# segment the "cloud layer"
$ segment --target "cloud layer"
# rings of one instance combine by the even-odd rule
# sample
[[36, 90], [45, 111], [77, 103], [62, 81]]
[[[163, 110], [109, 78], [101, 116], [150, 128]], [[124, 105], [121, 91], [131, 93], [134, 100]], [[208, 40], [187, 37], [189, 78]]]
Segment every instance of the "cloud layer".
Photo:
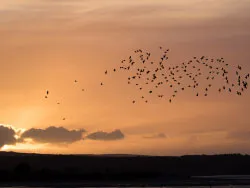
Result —
[[246, 131], [233, 131], [228, 133], [228, 138], [231, 139], [241, 141], [245, 141], [250, 142], [250, 131], [248, 130], [244, 130]]
[[12, 128], [6, 127], [2, 125], [0, 125], [0, 148], [4, 146], [5, 145], [14, 145], [16, 142], [16, 138], [13, 136], [15, 136], [15, 132]]
[[106, 141], [119, 140], [124, 139], [125, 136], [124, 135], [120, 130], [116, 130], [114, 131], [109, 133], [107, 132], [100, 131], [92, 133], [88, 135], [87, 136], [86, 138], [93, 140], [101, 140]]
[[149, 136], [145, 136], [142, 138], [151, 139], [157, 139], [166, 138], [166, 135], [163, 133], [159, 133], [154, 135]]
[[67, 144], [82, 140], [82, 133], [86, 131], [84, 130], [69, 130], [65, 128], [61, 127], [56, 127], [52, 126], [45, 129], [37, 129], [33, 128], [26, 131], [22, 134], [21, 139], [30, 138], [34, 141], [36, 142], [45, 143], [67, 143]]

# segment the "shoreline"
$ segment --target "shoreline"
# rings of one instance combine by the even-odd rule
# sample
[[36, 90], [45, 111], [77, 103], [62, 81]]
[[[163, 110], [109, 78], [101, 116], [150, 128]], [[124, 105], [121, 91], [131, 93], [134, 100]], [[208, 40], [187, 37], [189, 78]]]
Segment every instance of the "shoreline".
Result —
[[54, 181], [48, 182], [2, 182], [0, 183], [0, 187], [54, 187], [167, 187], [171, 186], [172, 187], [180, 187], [187, 186], [191, 187], [204, 186], [208, 187], [219, 186], [246, 186], [250, 185], [250, 180], [245, 180], [245, 181], [232, 179], [228, 180], [218, 180], [212, 179], [208, 181], [200, 181], [196, 180], [190, 179], [189, 180], [169, 181], [166, 182], [162, 181], [129, 181], [113, 181], [115, 182], [107, 181], [81, 181], [69, 182], [71, 181], [65, 182], [58, 182]]

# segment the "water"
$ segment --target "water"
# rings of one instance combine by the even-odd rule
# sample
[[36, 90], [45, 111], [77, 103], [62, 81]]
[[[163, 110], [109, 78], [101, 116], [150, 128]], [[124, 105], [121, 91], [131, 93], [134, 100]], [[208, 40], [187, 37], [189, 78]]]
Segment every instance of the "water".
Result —
[[[210, 186], [212, 187], [208, 186], [174, 186], [158, 187], [146, 187], [149, 188], [250, 188], [250, 185], [230, 185], [226, 186]], [[18, 186], [12, 187], [10, 188], [52, 188], [54, 187], [59, 188], [57, 187], [64, 188], [75, 188], [73, 187], [82, 188], [98, 188], [96, 187], [88, 187], [76, 186], [72, 184], [72, 187], [71, 185], [63, 186], [52, 186], [44, 187], [36, 186], [38, 187], [31, 186], [33, 187], [25, 186]], [[0, 185], [1, 188], [9, 188], [11, 187], [10, 186], [1, 187]], [[116, 187], [104, 187], [107, 188], [119, 188], [118, 186]], [[128, 187], [131, 188], [140, 188], [138, 187]]]

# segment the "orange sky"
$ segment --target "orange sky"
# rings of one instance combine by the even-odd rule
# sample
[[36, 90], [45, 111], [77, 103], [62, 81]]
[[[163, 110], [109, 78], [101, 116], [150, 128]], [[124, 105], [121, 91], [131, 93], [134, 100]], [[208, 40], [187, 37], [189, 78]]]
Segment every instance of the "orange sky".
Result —
[[[18, 129], [24, 129], [37, 128], [44, 129], [51, 126], [63, 127], [69, 130], [78, 129], [86, 129], [87, 134], [99, 131], [109, 132], [118, 129], [125, 135], [124, 139], [111, 141], [96, 141], [88, 139], [78, 141], [71, 144], [55, 144], [31, 142], [5, 146], [1, 150], [29, 151], [47, 153], [135, 153], [157, 155], [175, 155], [199, 153], [228, 153], [235, 152], [250, 153], [249, 103], [250, 99], [250, 94], [247, 90], [242, 97], [226, 93], [220, 95], [216, 92], [211, 93], [207, 98], [202, 97], [198, 98], [194, 97], [191, 92], [183, 93], [171, 105], [165, 100], [159, 100], [152, 97], [147, 105], [141, 102], [134, 105], [130, 102], [135, 97], [141, 96], [134, 87], [126, 84], [126, 74], [122, 73], [106, 78], [103, 71], [118, 66], [121, 60], [130, 56], [135, 49], [142, 48], [153, 53], [153, 57], [159, 57], [158, 45], [170, 49], [169, 62], [173, 65], [190, 59], [194, 56], [224, 57], [225, 61], [233, 66], [242, 65], [245, 72], [250, 72], [250, 22], [250, 4], [248, 0], [142, 0], [88, 0], [84, 1], [78, 0], [0, 0], [0, 64], [1, 68], [0, 81], [0, 125], [10, 125]], [[167, 138], [155, 138], [149, 139], [144, 137], [153, 137], [163, 132]], [[47, 89], [51, 92], [48, 100], [43, 99]], [[105, 87], [100, 87], [101, 81], [105, 83]], [[66, 116], [65, 122], [61, 119]], [[79, 81], [76, 85], [74, 79]]]

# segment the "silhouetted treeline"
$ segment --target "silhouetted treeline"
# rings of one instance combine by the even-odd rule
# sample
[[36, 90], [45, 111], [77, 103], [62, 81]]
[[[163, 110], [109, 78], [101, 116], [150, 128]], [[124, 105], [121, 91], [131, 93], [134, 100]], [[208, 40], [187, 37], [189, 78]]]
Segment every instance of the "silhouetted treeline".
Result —
[[170, 157], [138, 156], [122, 155], [51, 155], [29, 154], [20, 154], [16, 153], [0, 152], [0, 179], [2, 182], [7, 181], [69, 181], [73, 180], [86, 181], [110, 180], [111, 181], [128, 180], [135, 181], [133, 180], [154, 179], [174, 180], [177, 179], [187, 179], [192, 176], [226, 175], [250, 175], [250, 156], [237, 154], [206, 156], [208, 155], [192, 156]]

